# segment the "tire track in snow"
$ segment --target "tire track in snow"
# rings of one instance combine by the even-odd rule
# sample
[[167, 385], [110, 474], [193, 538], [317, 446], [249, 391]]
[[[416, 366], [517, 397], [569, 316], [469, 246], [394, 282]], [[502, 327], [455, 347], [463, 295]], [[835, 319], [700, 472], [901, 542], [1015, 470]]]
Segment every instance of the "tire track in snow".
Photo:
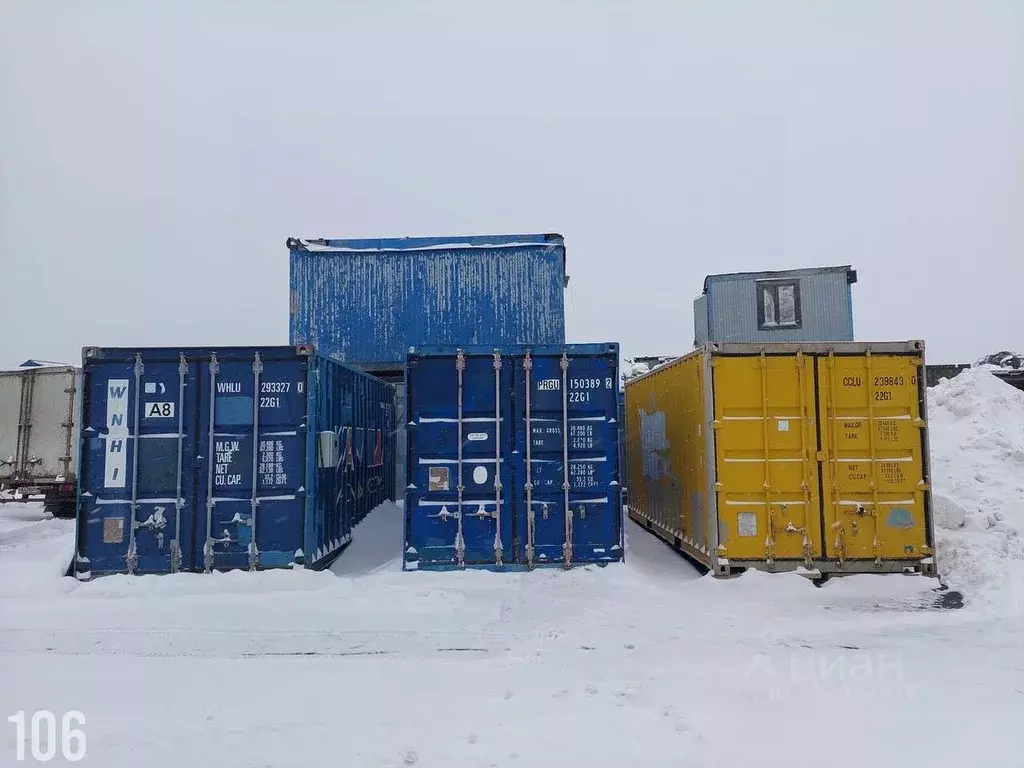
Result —
[[149, 630], [101, 629], [86, 630], [68, 629], [41, 631], [40, 630], [0, 630], [0, 655], [27, 654], [47, 654], [78, 656], [124, 656], [150, 658], [225, 658], [394, 656], [404, 658], [422, 658], [449, 655], [484, 657], [504, 656], [512, 651], [508, 637], [483, 633], [394, 631], [387, 632], [365, 631], [325, 632], [308, 631], [255, 632], [240, 630]]

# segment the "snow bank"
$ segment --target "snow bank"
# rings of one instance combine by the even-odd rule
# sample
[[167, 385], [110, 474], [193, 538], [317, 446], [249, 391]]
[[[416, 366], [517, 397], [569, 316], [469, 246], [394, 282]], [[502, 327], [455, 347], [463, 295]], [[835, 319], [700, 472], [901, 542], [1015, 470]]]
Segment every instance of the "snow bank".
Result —
[[929, 390], [928, 397], [935, 517], [939, 549], [939, 567], [949, 584], [961, 590], [970, 602], [1013, 612], [1024, 610], [1024, 393], [999, 380], [989, 371], [981, 367], [969, 369]]

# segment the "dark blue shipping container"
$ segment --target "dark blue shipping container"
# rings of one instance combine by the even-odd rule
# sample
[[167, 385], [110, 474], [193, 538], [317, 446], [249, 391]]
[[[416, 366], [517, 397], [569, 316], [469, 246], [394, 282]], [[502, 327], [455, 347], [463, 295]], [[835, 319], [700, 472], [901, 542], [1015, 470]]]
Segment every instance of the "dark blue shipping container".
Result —
[[352, 528], [374, 507], [393, 495], [394, 388], [358, 370], [317, 355], [311, 347], [264, 347], [254, 348], [84, 349], [76, 571], [79, 578], [114, 573], [158, 573], [328, 565], [351, 539]]
[[320, 353], [342, 361], [364, 365], [368, 371], [402, 370], [410, 347], [425, 345], [464, 345], [561, 344], [565, 342], [564, 289], [567, 283], [563, 237], [556, 234], [356, 240], [311, 240], [289, 239], [291, 296], [290, 317], [290, 343], [314, 345]]
[[502, 347], [416, 348], [409, 353], [406, 384], [408, 446], [404, 569], [503, 568], [616, 562], [623, 559], [619, 471], [618, 344], [587, 344]]

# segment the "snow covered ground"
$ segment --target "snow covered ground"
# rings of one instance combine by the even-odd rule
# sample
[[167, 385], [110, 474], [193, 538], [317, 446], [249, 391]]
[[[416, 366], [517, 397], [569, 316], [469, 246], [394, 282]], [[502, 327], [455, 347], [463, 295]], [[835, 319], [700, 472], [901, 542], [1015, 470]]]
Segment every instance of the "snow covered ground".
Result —
[[[406, 766], [755, 766], [816, 761], [829, 766], [1015, 764], [1021, 754], [1017, 736], [1024, 711], [1024, 600], [1021, 492], [1024, 488], [1024, 396], [979, 369], [933, 390], [930, 413], [935, 484], [941, 503], [940, 561], [947, 581], [967, 598], [962, 610], [939, 609], [935, 580], [902, 576], [864, 576], [833, 580], [819, 590], [798, 576], [751, 573], [726, 582], [702, 577], [660, 542], [629, 523], [626, 563], [614, 567], [520, 574], [400, 572], [401, 511], [390, 504], [377, 509], [356, 531], [356, 540], [330, 573], [283, 572], [102, 578], [84, 585], [59, 575], [72, 553], [72, 523], [47, 518], [36, 505], [0, 507], [0, 700], [6, 713], [79, 710], [86, 718], [87, 755], [80, 765], [165, 767]], [[15, 727], [8, 723], [0, 744], [0, 766], [15, 765]]]

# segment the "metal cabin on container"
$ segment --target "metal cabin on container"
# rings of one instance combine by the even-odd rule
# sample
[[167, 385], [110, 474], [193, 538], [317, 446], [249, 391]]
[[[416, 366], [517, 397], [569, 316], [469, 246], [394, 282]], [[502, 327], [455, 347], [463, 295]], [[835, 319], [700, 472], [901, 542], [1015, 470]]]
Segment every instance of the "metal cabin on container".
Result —
[[316, 354], [311, 346], [243, 348], [88, 348], [84, 349], [75, 571], [79, 579], [111, 573], [163, 573], [300, 566], [319, 569], [328, 565], [351, 539], [352, 529], [373, 507], [393, 496], [393, 387], [358, 370]]
[[703, 294], [694, 301], [695, 348], [709, 342], [744, 342], [852, 341], [854, 337], [852, 302], [852, 286], [857, 280], [857, 272], [848, 265], [797, 270], [710, 275], [705, 278]]
[[407, 370], [408, 438], [404, 569], [519, 568], [605, 564], [623, 559], [621, 489], [619, 478], [618, 344], [585, 344], [514, 347], [416, 348], [409, 353]]
[[289, 239], [291, 296], [290, 315], [290, 343], [313, 344], [324, 356], [359, 365], [370, 372], [403, 371], [409, 347], [429, 345], [474, 345], [559, 344], [565, 342], [566, 249], [561, 234], [518, 234], [510, 235], [373, 239]]
[[914, 572], [936, 576], [923, 341], [906, 342], [803, 344], [724, 344], [714, 343], [625, 384], [629, 444], [627, 479], [629, 516], [719, 576], [752, 568], [771, 571], [800, 570], [815, 579], [845, 573]]

